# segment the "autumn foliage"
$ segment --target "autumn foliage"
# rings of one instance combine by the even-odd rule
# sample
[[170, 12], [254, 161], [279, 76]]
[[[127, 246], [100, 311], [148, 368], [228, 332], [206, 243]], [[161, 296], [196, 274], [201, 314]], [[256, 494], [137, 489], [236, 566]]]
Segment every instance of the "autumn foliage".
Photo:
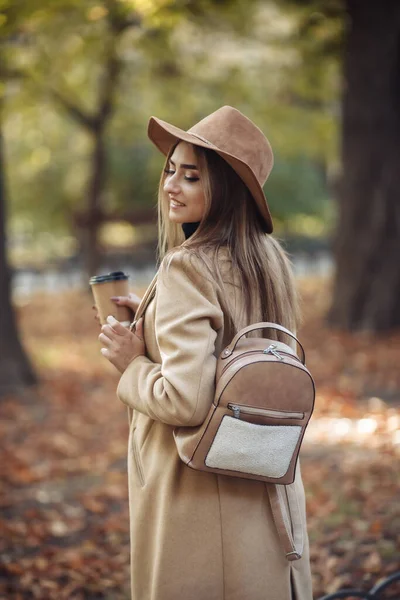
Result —
[[[1, 480], [0, 511], [0, 600], [38, 599], [42, 600], [85, 599], [126, 600], [129, 596], [129, 522], [126, 479], [127, 413], [115, 394], [119, 373], [100, 355], [99, 331], [91, 310], [92, 301], [88, 293], [67, 292], [61, 295], [37, 295], [16, 308], [25, 345], [41, 378], [40, 386], [27, 392], [23, 398], [6, 397], [0, 404], [0, 466]], [[399, 569], [400, 519], [398, 459], [400, 451], [400, 332], [378, 338], [365, 334], [352, 335], [327, 330], [324, 320], [330, 293], [328, 280], [309, 279], [301, 282], [305, 318], [300, 334], [306, 350], [307, 362], [317, 384], [316, 405], [302, 453], [302, 472], [306, 488], [315, 598], [347, 586], [369, 589], [377, 580]], [[398, 598], [400, 590], [393, 590], [384, 598]]]

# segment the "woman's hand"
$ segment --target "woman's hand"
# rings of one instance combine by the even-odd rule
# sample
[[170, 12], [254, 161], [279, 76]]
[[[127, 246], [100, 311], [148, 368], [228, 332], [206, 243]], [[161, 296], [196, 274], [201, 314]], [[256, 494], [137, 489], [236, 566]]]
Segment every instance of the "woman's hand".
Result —
[[142, 299], [133, 293], [129, 293], [128, 296], [115, 296], [111, 297], [111, 300], [115, 302], [118, 306], [126, 306], [132, 310], [134, 314], [135, 313]]
[[[135, 314], [139, 305], [142, 299], [133, 293], [129, 293], [128, 296], [113, 296], [109, 298], [119, 306], [126, 306], [132, 310], [133, 314]], [[100, 319], [98, 315], [98, 311], [96, 305], [92, 305], [92, 310], [97, 311], [93, 318], [100, 324]]]
[[136, 329], [134, 333], [129, 330], [113, 317], [109, 316], [107, 319], [108, 324], [102, 326], [102, 332], [99, 336], [99, 340], [105, 345], [101, 349], [101, 353], [115, 366], [120, 373], [123, 373], [131, 361], [138, 356], [145, 354], [145, 346], [143, 332], [143, 317], [136, 324]]

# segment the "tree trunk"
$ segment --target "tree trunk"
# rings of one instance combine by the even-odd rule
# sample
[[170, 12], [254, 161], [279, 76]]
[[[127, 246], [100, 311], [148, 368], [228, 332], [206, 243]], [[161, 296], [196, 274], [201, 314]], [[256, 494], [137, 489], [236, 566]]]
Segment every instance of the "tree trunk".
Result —
[[110, 43], [109, 54], [100, 84], [99, 99], [99, 108], [93, 120], [87, 123], [88, 129], [93, 138], [93, 151], [91, 161], [91, 168], [88, 189], [87, 208], [88, 222], [86, 231], [82, 231], [81, 246], [85, 263], [85, 279], [97, 273], [101, 258], [98, 235], [103, 209], [103, 195], [106, 179], [107, 158], [104, 139], [107, 126], [112, 117], [114, 109], [114, 97], [121, 67], [121, 63], [117, 51], [117, 42], [123, 30], [118, 30]]
[[0, 119], [0, 398], [10, 394], [20, 394], [25, 387], [36, 383], [36, 378], [28, 358], [23, 349], [19, 338], [14, 310], [11, 301], [11, 274], [7, 260], [6, 237], [6, 200], [5, 169], [3, 145], [1, 130], [1, 116]]
[[96, 273], [100, 262], [100, 250], [98, 238], [98, 232], [100, 224], [99, 216], [102, 208], [102, 195], [104, 187], [106, 175], [106, 162], [103, 131], [103, 127], [95, 130], [93, 141], [93, 150], [91, 160], [90, 178], [88, 186], [87, 199], [87, 209], [88, 221], [86, 226], [81, 233], [81, 248], [85, 263], [85, 278], [87, 279]]
[[344, 75], [342, 150], [343, 176], [339, 192], [339, 219], [335, 247], [336, 268], [333, 301], [328, 317], [330, 324], [349, 330], [382, 331], [400, 327], [400, 2], [396, 0], [382, 0], [378, 3], [361, 0], [347, 0], [347, 8], [350, 19], [350, 24], [345, 52]]

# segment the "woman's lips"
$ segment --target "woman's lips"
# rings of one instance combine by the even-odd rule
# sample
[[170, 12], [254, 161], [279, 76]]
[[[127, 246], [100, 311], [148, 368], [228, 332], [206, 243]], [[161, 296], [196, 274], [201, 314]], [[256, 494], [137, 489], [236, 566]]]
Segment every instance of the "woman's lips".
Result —
[[174, 209], [180, 208], [185, 206], [184, 204], [172, 199], [170, 201], [170, 207]]

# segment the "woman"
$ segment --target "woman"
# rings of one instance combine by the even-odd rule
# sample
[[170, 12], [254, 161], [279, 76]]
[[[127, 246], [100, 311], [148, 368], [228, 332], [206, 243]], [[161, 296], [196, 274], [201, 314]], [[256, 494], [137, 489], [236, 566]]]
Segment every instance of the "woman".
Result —
[[[310, 600], [312, 596], [305, 518], [304, 493], [299, 468], [293, 486], [300, 502], [306, 542], [302, 558], [289, 564], [281, 547], [264, 483], [191, 470], [179, 459], [173, 436], [174, 427], [201, 425], [213, 401], [216, 358], [238, 329], [257, 321], [275, 321], [291, 329], [296, 329], [298, 310], [294, 283], [289, 263], [279, 245], [271, 236], [272, 222], [262, 187], [272, 168], [273, 156], [268, 140], [254, 124], [236, 109], [226, 106], [208, 116], [186, 132], [156, 118], [150, 118], [148, 135], [167, 158], [159, 189], [159, 250], [161, 262], [156, 285], [152, 284], [138, 310], [145, 313], [133, 333], [111, 317], [99, 337], [104, 346], [102, 353], [122, 373], [116, 395], [129, 407], [130, 423], [128, 458], [131, 534], [132, 598], [138, 600]], [[138, 307], [135, 299], [121, 298], [120, 303]]]

